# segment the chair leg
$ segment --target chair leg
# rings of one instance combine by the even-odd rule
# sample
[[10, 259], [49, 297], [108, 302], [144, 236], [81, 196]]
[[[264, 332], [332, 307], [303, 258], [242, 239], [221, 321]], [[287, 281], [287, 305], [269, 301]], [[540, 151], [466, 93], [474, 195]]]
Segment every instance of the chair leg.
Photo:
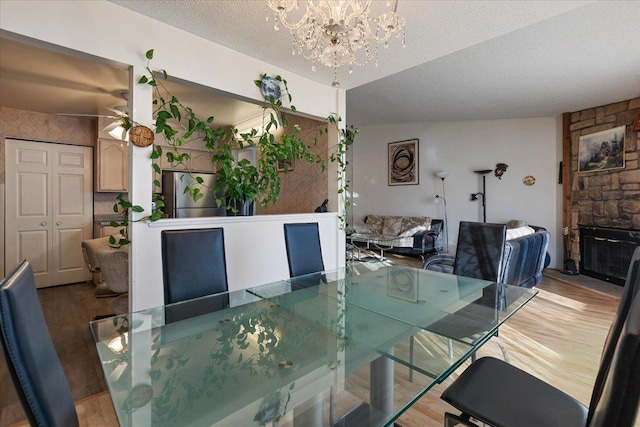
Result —
[[453, 427], [459, 424], [464, 425], [468, 427], [479, 427], [470, 421], [470, 416], [466, 414], [461, 414], [460, 416], [445, 412], [444, 427]]
[[493, 336], [491, 340], [496, 343], [496, 344], [500, 349], [502, 353], [505, 362], [510, 364], [510, 359], [508, 351], [501, 341], [497, 336]]
[[[413, 366], [414, 356], [414, 341], [415, 339], [413, 335], [412, 335], [410, 339], [409, 347], [410, 355], [409, 354], [410, 359], [409, 361], [411, 366]], [[409, 381], [413, 383], [413, 369], [409, 367]]]

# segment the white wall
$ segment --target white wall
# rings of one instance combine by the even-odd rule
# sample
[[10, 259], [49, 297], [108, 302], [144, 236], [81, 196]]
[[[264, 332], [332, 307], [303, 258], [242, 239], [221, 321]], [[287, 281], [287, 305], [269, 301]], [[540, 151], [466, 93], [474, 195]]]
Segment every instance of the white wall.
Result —
[[[495, 169], [496, 163], [507, 163], [508, 169], [501, 179], [496, 178], [493, 173], [486, 175], [487, 222], [503, 223], [511, 219], [520, 219], [548, 229], [551, 235], [550, 251], [551, 267], [562, 266], [560, 232], [558, 216], [561, 212], [561, 186], [558, 182], [558, 166], [561, 159], [555, 118], [523, 119], [422, 123], [378, 125], [363, 127], [353, 146], [353, 191], [359, 195], [354, 201], [354, 221], [361, 222], [366, 214], [426, 215], [435, 218], [443, 218], [443, 205], [434, 203], [435, 194], [442, 194], [441, 180], [435, 176], [435, 172], [445, 170], [450, 173], [445, 182], [449, 228], [449, 250], [454, 252], [460, 220], [482, 221], [481, 202], [470, 202], [470, 194], [482, 191], [482, 180], [473, 170]], [[387, 186], [387, 143], [419, 138], [419, 185]], [[522, 179], [530, 174], [537, 180], [533, 186], [525, 186]]]
[[[133, 120], [151, 126], [152, 95], [149, 88], [135, 83], [145, 71], [145, 51], [155, 49], [153, 69], [165, 69], [171, 75], [186, 81], [225, 91], [250, 100], [263, 101], [260, 91], [252, 82], [262, 73], [281, 74], [286, 78], [298, 111], [308, 115], [323, 118], [335, 112], [345, 118], [344, 90], [337, 90], [286, 71], [271, 64], [265, 63], [105, 1], [1, 1], [0, 30], [2, 36], [48, 48], [83, 58], [131, 68], [132, 88], [130, 88]], [[153, 228], [153, 237], [148, 239], [150, 227], [145, 223], [130, 224], [130, 233], [133, 242], [130, 253], [131, 299], [132, 308], [136, 310], [162, 304], [162, 281], [157, 279], [160, 227]], [[149, 213], [151, 205], [151, 172], [150, 147], [144, 149], [132, 146], [130, 158], [130, 197], [134, 203], [143, 206], [147, 211], [141, 215]], [[258, 264], [269, 269], [271, 265], [253, 257], [241, 268], [257, 270]], [[268, 252], [268, 242], [264, 239], [256, 239], [262, 244], [261, 251], [251, 254], [258, 257]], [[328, 244], [337, 244], [334, 229]], [[281, 223], [265, 225], [281, 231]], [[264, 277], [275, 277], [270, 269]], [[329, 252], [341, 252], [339, 246]], [[328, 175], [328, 179], [335, 180], [335, 175]], [[273, 231], [266, 231], [266, 237]], [[281, 272], [281, 267], [273, 271]]]

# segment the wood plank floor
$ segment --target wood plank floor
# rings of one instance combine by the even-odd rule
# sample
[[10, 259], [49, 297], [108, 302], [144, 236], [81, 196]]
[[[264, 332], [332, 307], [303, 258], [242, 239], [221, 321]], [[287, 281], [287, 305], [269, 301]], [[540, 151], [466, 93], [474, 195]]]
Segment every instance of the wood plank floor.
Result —
[[[500, 329], [500, 339], [509, 351], [512, 363], [565, 391], [584, 403], [588, 403], [603, 343], [618, 302], [616, 298], [545, 277], [539, 287], [540, 293]], [[93, 284], [77, 284], [40, 290], [39, 295], [52, 336], [76, 401], [104, 392], [106, 387], [94, 345], [87, 325], [93, 315], [109, 313], [109, 299], [96, 299], [93, 295]], [[453, 409], [439, 399], [440, 392], [464, 369], [460, 368], [449, 380], [431, 390], [400, 418], [402, 426], [443, 426], [443, 412]], [[7, 372], [6, 365], [3, 359], [0, 363], [0, 426], [9, 426], [25, 418]], [[498, 346], [490, 342], [483, 347], [479, 355], [501, 355]], [[85, 406], [81, 417], [91, 420], [91, 404]], [[109, 423], [94, 420], [83, 424], [109, 427]], [[396, 375], [396, 381], [402, 383], [407, 375]], [[101, 401], [107, 401], [103, 393]]]

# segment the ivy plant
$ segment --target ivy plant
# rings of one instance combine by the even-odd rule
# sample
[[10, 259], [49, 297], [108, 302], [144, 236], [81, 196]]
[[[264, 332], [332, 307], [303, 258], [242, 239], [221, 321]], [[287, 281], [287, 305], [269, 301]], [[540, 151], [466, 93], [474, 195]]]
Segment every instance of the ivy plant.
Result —
[[[154, 93], [155, 134], [164, 135], [168, 148], [154, 143], [151, 156], [156, 161], [164, 155], [173, 168], [183, 168], [193, 184], [187, 186], [186, 190], [196, 202], [201, 199], [206, 191], [214, 191], [218, 207], [224, 206], [235, 215], [238, 203], [259, 202], [263, 208], [277, 201], [280, 195], [281, 173], [288, 173], [287, 167], [283, 172], [277, 169], [277, 161], [296, 159], [318, 164], [323, 172], [327, 166], [320, 156], [311, 150], [317, 144], [316, 138], [311, 146], [305, 143], [300, 126], [292, 124], [280, 113], [284, 107], [283, 97], [287, 99], [288, 107], [293, 112], [297, 111], [286, 80], [278, 75], [272, 77], [284, 87], [283, 95], [277, 99], [271, 95], [266, 106], [262, 128], [243, 133], [234, 127], [215, 126], [213, 115], [201, 120], [191, 108], [183, 104], [164, 84], [168, 77], [166, 70], [152, 71], [151, 64], [154, 54], [152, 49], [146, 52], [147, 72], [137, 83], [152, 86]], [[327, 122], [339, 130], [339, 142], [328, 152], [328, 160], [338, 163], [339, 198], [344, 208], [340, 220], [344, 228], [346, 221], [346, 210], [350, 203], [347, 196], [348, 184], [345, 175], [347, 166], [345, 152], [358, 133], [358, 129], [339, 129], [340, 118], [334, 114], [327, 117]], [[189, 155], [185, 148], [191, 141], [203, 141], [212, 163], [216, 165], [216, 188], [207, 188], [200, 177], [192, 173], [188, 166]], [[130, 202], [121, 194], [118, 198], [113, 210], [122, 215], [124, 220], [111, 222], [112, 226], [123, 227], [120, 238], [110, 237], [111, 245], [120, 246], [130, 243], [126, 230], [129, 211], [144, 212], [143, 208]], [[255, 146], [258, 156], [255, 166], [247, 160], [235, 161], [234, 150]], [[155, 208], [152, 214], [135, 221], [155, 221], [162, 217], [164, 204], [158, 195], [154, 195]], [[163, 171], [154, 160], [152, 166], [156, 175], [153, 185], [160, 186], [159, 177]], [[138, 124], [128, 117], [123, 124], [126, 130]], [[260, 88], [267, 74], [262, 74], [253, 83]], [[273, 132], [280, 127], [287, 131], [276, 140]]]

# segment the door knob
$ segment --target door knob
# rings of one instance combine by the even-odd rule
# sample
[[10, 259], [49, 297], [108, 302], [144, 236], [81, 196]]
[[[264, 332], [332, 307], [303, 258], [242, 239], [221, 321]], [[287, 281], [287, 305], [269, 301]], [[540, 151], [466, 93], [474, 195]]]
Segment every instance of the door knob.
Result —
[[57, 227], [58, 226], [62, 225], [62, 222], [56, 222]]
[[41, 221], [41, 226], [46, 226], [47, 224], [47, 222], [43, 221], [42, 223]]

